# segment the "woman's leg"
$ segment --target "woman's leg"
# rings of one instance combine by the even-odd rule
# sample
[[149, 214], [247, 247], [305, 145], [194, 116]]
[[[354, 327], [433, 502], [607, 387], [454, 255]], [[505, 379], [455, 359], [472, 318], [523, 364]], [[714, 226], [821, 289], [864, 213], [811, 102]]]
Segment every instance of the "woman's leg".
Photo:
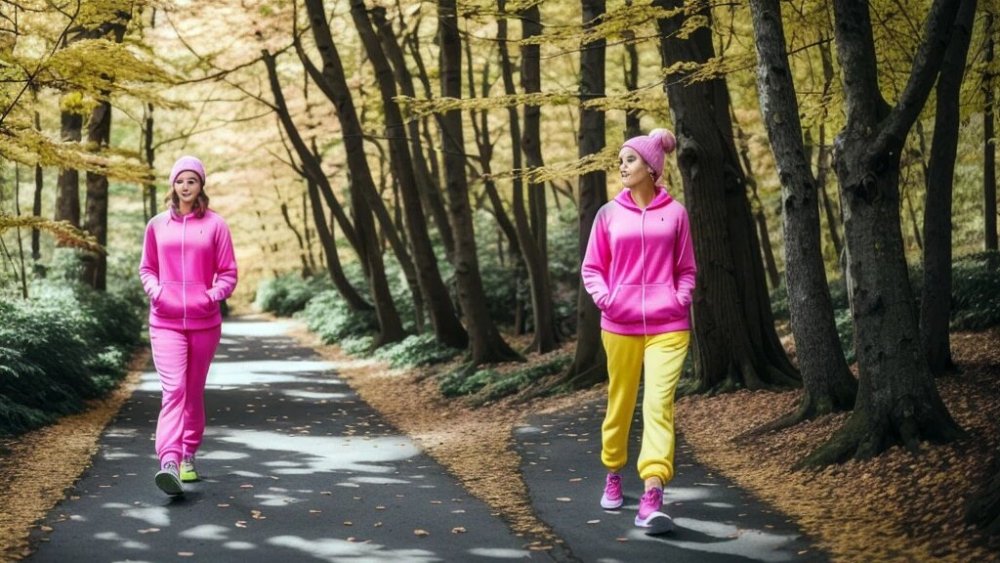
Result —
[[638, 460], [638, 468], [641, 479], [656, 483], [650, 478], [659, 478], [661, 489], [674, 477], [674, 396], [689, 345], [690, 331], [676, 331], [648, 337], [646, 342], [643, 405], [643, 429], [642, 444]]
[[183, 457], [193, 457], [201, 444], [205, 428], [204, 390], [209, 369], [221, 337], [221, 325], [209, 329], [188, 331], [189, 345], [189, 350], [186, 379], [186, 391], [184, 407]]
[[635, 408], [643, 358], [643, 344], [645, 336], [623, 335], [602, 331], [602, 340], [606, 352], [609, 377], [607, 411], [602, 426], [602, 464], [611, 472], [618, 472], [626, 463], [630, 427]]
[[179, 462], [183, 453], [182, 440], [185, 397], [186, 376], [188, 365], [188, 341], [183, 331], [154, 327], [149, 327], [149, 333], [154, 364], [158, 373], [162, 391], [161, 406], [156, 429], [155, 447], [162, 466], [168, 462]]

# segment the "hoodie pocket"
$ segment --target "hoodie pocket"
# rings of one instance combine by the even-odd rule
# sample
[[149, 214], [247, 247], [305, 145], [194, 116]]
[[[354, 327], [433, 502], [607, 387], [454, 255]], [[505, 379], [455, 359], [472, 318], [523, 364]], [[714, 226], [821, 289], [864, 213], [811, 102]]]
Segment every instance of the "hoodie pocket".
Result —
[[681, 305], [677, 298], [676, 291], [671, 283], [647, 284], [645, 297], [647, 322], [667, 322], [682, 319], [687, 315], [687, 308]]
[[162, 282], [162, 290], [158, 298], [153, 304], [153, 313], [162, 318], [203, 318], [213, 315], [217, 309], [218, 305], [210, 300], [205, 283], [199, 282]]
[[642, 285], [628, 285], [624, 284], [617, 287], [614, 292], [611, 300], [604, 312], [607, 318], [615, 322], [624, 324], [638, 322], [642, 322]]

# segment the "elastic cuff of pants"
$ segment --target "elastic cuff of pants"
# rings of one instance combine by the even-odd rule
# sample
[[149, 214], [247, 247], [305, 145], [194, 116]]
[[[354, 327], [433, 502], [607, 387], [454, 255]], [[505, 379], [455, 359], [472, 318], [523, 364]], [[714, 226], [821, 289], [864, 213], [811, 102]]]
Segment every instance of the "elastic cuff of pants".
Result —
[[667, 472], [663, 471], [658, 471], [653, 468], [647, 468], [644, 472], [640, 472], [640, 478], [644, 481], [647, 479], [655, 477], [660, 479], [662, 488], [666, 486], [672, 478]]
[[164, 455], [160, 457], [160, 467], [162, 468], [168, 463], [172, 462], [179, 465], [180, 461], [180, 456], [175, 453], [170, 453]]

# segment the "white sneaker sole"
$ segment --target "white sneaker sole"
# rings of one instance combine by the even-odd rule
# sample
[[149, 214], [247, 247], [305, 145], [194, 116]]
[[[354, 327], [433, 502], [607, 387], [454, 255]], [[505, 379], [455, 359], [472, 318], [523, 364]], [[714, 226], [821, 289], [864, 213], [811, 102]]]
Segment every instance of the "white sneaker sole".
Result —
[[653, 513], [643, 520], [637, 515], [635, 519], [635, 526], [643, 528], [645, 535], [658, 535], [668, 533], [672, 531], [674, 527], [673, 521], [669, 515], [658, 511]]
[[155, 476], [154, 481], [157, 487], [166, 494], [170, 496], [177, 496], [183, 494], [183, 489], [181, 481], [176, 475], [169, 471], [161, 470]]
[[621, 508], [624, 502], [624, 497], [617, 500], [611, 500], [606, 497], [602, 497], [600, 504], [603, 509], [608, 510], [613, 510]]

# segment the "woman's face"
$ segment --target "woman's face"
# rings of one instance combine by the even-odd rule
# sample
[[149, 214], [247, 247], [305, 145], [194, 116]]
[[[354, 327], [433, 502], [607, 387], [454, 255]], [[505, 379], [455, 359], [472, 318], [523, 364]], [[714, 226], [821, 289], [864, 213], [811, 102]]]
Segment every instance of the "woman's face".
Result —
[[629, 147], [623, 147], [619, 154], [619, 170], [624, 188], [632, 188], [640, 185], [646, 182], [653, 183], [653, 179], [648, 166], [639, 154], [633, 149]]
[[202, 182], [198, 175], [192, 171], [182, 171], [175, 179], [172, 187], [180, 202], [180, 208], [190, 209], [198, 195], [202, 192]]

